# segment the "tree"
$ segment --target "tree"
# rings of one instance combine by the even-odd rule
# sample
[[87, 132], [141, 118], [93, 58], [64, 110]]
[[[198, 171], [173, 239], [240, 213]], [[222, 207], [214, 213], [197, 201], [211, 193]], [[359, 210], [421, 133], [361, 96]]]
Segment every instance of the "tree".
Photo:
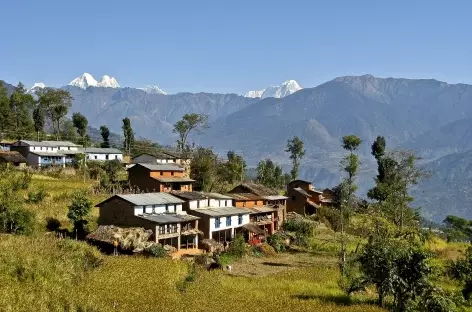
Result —
[[191, 161], [192, 167], [191, 165], [190, 177], [195, 180], [194, 185], [194, 189], [198, 190], [211, 192], [218, 185], [222, 185], [219, 182], [218, 168], [219, 168], [221, 162], [216, 154], [210, 149], [199, 147], [192, 154]]
[[0, 139], [1, 139], [6, 136], [7, 133], [9, 133], [14, 130], [12, 112], [10, 108], [10, 101], [8, 96], [7, 89], [4, 87], [2, 82], [0, 80]]
[[243, 157], [237, 154], [233, 151], [229, 151], [227, 154], [227, 162], [221, 166], [225, 169], [224, 172], [225, 177], [223, 178], [230, 184], [232, 184], [243, 181], [245, 177], [246, 167], [246, 163]]
[[277, 189], [281, 189], [285, 187], [286, 183], [290, 180], [290, 176], [285, 175], [283, 172], [282, 167], [276, 164], [270, 159], [262, 160], [258, 163], [257, 170], [257, 177], [256, 182], [264, 185], [271, 188]]
[[120, 160], [116, 159], [112, 160], [108, 161], [107, 160], [103, 166], [103, 168], [106, 173], [110, 183], [113, 185], [115, 185], [119, 182], [119, 178], [118, 174], [123, 168], [122, 164], [121, 164]]
[[81, 139], [82, 143], [83, 146], [86, 147], [86, 139], [88, 122], [87, 118], [85, 116], [78, 112], [77, 112], [72, 115], [72, 121], [75, 128]]
[[70, 106], [71, 108], [72, 98], [69, 92], [65, 90], [59, 89], [48, 88], [44, 88], [38, 92], [40, 105], [42, 106], [45, 112], [47, 117], [51, 120], [53, 127], [54, 134], [56, 135], [56, 140], [59, 140], [59, 136], [61, 129], [60, 125], [61, 121], [66, 115]]
[[76, 239], [79, 232], [81, 234], [85, 232], [85, 227], [88, 223], [87, 218], [92, 208], [92, 201], [88, 197], [87, 193], [84, 191], [78, 191], [73, 193], [71, 203], [68, 208], [69, 208], [67, 216], [74, 226], [74, 229], [76, 233]]
[[36, 106], [33, 111], [33, 117], [34, 125], [34, 129], [37, 134], [37, 141], [41, 140], [40, 139], [40, 132], [41, 134], [44, 130], [45, 118], [43, 108], [40, 106], [42, 105], [36, 105]]
[[194, 131], [199, 134], [209, 127], [208, 124], [208, 116], [199, 114], [191, 113], [193, 114], [185, 114], [181, 120], [177, 122], [174, 126], [173, 132], [179, 134], [179, 140], [177, 141], [179, 150], [182, 151], [186, 148], [187, 144], [187, 138], [190, 132]]
[[341, 162], [342, 169], [347, 173], [347, 177], [343, 181], [340, 186], [340, 194], [341, 200], [340, 204], [341, 212], [340, 210], [341, 236], [341, 257], [340, 255], [341, 276], [344, 277], [346, 258], [346, 244], [344, 235], [345, 219], [353, 206], [354, 205], [355, 195], [357, 188], [355, 181], [356, 176], [359, 170], [359, 156], [354, 153], [359, 147], [362, 142], [360, 138], [354, 135], [348, 135], [343, 137], [342, 142], [343, 148], [349, 152], [349, 154], [345, 156]]
[[291, 140], [288, 140], [286, 149], [285, 151], [290, 153], [290, 158], [292, 161], [291, 179], [293, 180], [297, 179], [299, 173], [300, 161], [305, 155], [304, 145], [303, 141], [296, 136]]
[[447, 235], [448, 241], [472, 241], [472, 221], [466, 220], [466, 219], [451, 215], [448, 215], [443, 222], [446, 227], [445, 232]]
[[464, 257], [456, 260], [449, 265], [449, 275], [456, 280], [461, 281], [463, 289], [462, 290], [462, 294], [465, 300], [469, 301], [472, 293], [472, 247], [468, 247]]
[[110, 132], [107, 126], [106, 125], [102, 125], [100, 128], [100, 131], [103, 141], [101, 144], [101, 147], [104, 148], [110, 148], [110, 144], [109, 140]]
[[134, 133], [132, 128], [131, 125], [130, 119], [127, 117], [122, 120], [123, 124], [122, 128], [124, 137], [124, 148], [125, 152], [127, 155], [131, 155], [131, 149], [133, 145], [134, 141]]
[[34, 99], [30, 94], [26, 94], [26, 90], [21, 82], [20, 82], [10, 97], [10, 108], [13, 114], [15, 131], [19, 139], [26, 137], [32, 131], [33, 127], [31, 115], [30, 111], [33, 107], [34, 103]]

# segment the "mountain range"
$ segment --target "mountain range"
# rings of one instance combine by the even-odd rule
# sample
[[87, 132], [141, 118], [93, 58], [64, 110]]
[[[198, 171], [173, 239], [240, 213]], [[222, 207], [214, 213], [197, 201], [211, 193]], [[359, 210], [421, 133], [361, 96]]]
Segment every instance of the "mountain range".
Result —
[[[229, 150], [234, 150], [244, 156], [250, 166], [255, 166], [260, 159], [269, 157], [289, 170], [290, 160], [284, 151], [287, 140], [297, 134], [305, 143], [306, 153], [301, 170], [301, 178], [311, 180], [317, 188], [331, 187], [339, 183], [341, 176], [339, 162], [345, 154], [341, 147], [340, 138], [347, 134], [357, 134], [364, 142], [359, 151], [362, 163], [359, 179], [359, 195], [364, 194], [372, 185], [376, 170], [375, 162], [370, 153], [370, 145], [377, 135], [382, 135], [386, 137], [389, 148], [409, 148], [422, 157], [421, 165], [432, 173], [432, 177], [415, 188], [416, 204], [422, 207], [423, 216], [439, 222], [448, 214], [455, 214], [472, 219], [472, 209], [468, 209], [469, 201], [468, 193], [472, 190], [472, 181], [469, 177], [467, 170], [472, 167], [472, 144], [472, 86], [464, 84], [451, 84], [429, 79], [378, 78], [370, 75], [339, 77], [316, 87], [276, 93], [280, 98], [262, 96], [268, 88], [251, 95], [199, 93], [156, 94], [133, 88], [93, 87], [84, 89], [77, 86], [64, 86], [74, 98], [71, 112], [81, 111], [89, 120], [89, 124], [96, 127], [106, 123], [113, 132], [121, 133], [121, 119], [130, 116], [135, 134], [167, 144], [174, 144], [176, 139], [171, 126], [186, 113], [198, 113], [209, 115], [210, 127], [203, 135], [190, 137], [191, 141], [206, 146], [210, 146], [223, 155]], [[287, 87], [294, 84], [281, 84]]]

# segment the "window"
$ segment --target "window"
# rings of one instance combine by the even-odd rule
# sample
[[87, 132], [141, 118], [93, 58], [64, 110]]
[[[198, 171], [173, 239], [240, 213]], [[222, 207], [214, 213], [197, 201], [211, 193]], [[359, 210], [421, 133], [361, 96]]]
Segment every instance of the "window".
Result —
[[97, 158], [96, 154], [94, 157], [95, 161]]
[[227, 216], [229, 217], [226, 217], [226, 226], [231, 226], [231, 216]]
[[238, 217], [238, 223], [240, 226], [243, 222], [243, 217], [244, 216], [240, 215]]
[[215, 228], [220, 228], [220, 222], [221, 224], [220, 220], [220, 219], [221, 218], [217, 217], [215, 219]]
[[118, 159], [118, 155], [115, 155], [115, 159]]
[[171, 172], [171, 176], [174, 176], [174, 172]]
[[105, 159], [108, 160], [109, 160], [109, 156], [110, 155], [106, 154]]
[[294, 196], [292, 196], [292, 201], [295, 201], [296, 199], [296, 197]]
[[163, 172], [160, 172], [160, 176], [164, 175], [163, 174]]
[[168, 212], [169, 212], [169, 207], [167, 204], [165, 207], [165, 211]]

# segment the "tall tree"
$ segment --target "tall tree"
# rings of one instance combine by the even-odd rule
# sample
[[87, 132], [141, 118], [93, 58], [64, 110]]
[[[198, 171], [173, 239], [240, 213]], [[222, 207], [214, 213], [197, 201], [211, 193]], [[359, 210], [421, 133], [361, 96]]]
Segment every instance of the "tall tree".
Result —
[[20, 82], [15, 90], [10, 97], [10, 108], [13, 114], [16, 137], [20, 139], [25, 137], [32, 132], [33, 128], [33, 124], [30, 112], [34, 105], [34, 101], [33, 97], [29, 94], [27, 94], [23, 84]]
[[282, 167], [276, 164], [270, 159], [264, 159], [266, 160], [261, 160], [258, 164], [256, 169], [257, 173], [257, 177], [256, 182], [271, 188], [278, 189], [282, 189], [286, 185], [287, 181], [290, 177], [283, 173]]
[[344, 232], [346, 218], [354, 205], [355, 197], [355, 193], [357, 189], [356, 181], [355, 180], [358, 173], [360, 164], [359, 157], [355, 152], [356, 152], [363, 141], [355, 135], [348, 135], [343, 137], [342, 144], [344, 149], [349, 152], [343, 159], [340, 164], [347, 175], [343, 180], [340, 187], [341, 191], [340, 217], [341, 229], [341, 273], [343, 278], [345, 273], [346, 253], [346, 242]]
[[230, 184], [232, 184], [236, 182], [241, 182], [243, 181], [245, 177], [246, 167], [246, 163], [243, 157], [242, 156], [237, 154], [233, 151], [229, 151], [227, 154], [227, 162], [224, 164], [227, 169], [228, 174], [227, 179]]
[[59, 140], [59, 136], [61, 131], [61, 127], [60, 127], [62, 119], [66, 116], [68, 110], [71, 106], [72, 101], [72, 97], [68, 91], [60, 89], [45, 88], [39, 91], [39, 103], [43, 108], [45, 112], [47, 117], [51, 120], [53, 127], [54, 134], [56, 135], [56, 140]]
[[14, 131], [12, 113], [11, 115], [10, 102], [8, 96], [7, 90], [4, 86], [0, 80], [0, 139], [7, 136], [12, 131]]
[[40, 132], [41, 134], [44, 130], [44, 128], [45, 120], [44, 111], [41, 105], [36, 105], [36, 106], [33, 111], [33, 115], [34, 127], [35, 131], [37, 134], [37, 141], [41, 140], [40, 139]]
[[220, 184], [219, 182], [218, 169], [220, 165], [220, 161], [217, 156], [212, 150], [207, 148], [199, 147], [192, 153], [190, 177], [195, 180], [194, 187], [196, 190], [205, 191], [209, 192], [214, 190], [216, 186]]
[[84, 147], [86, 147], [86, 139], [88, 122], [87, 118], [85, 116], [78, 112], [77, 112], [72, 115], [72, 121], [75, 128], [81, 139], [81, 142]]
[[290, 158], [292, 161], [291, 179], [293, 180], [297, 179], [299, 173], [300, 161], [305, 155], [304, 144], [302, 140], [298, 137], [296, 135], [293, 139], [289, 140], [288, 139], [287, 145], [285, 151], [290, 153]]
[[122, 128], [124, 137], [124, 145], [125, 153], [128, 155], [132, 154], [131, 153], [131, 149], [134, 142], [134, 133], [132, 128], [130, 119], [127, 117], [122, 120], [123, 124]]
[[182, 151], [186, 148], [187, 144], [187, 139], [190, 132], [194, 131], [200, 134], [209, 127], [208, 124], [208, 116], [199, 114], [191, 113], [193, 114], [185, 114], [181, 120], [177, 122], [174, 126], [173, 132], [179, 134], [179, 140], [177, 141], [179, 150]]
[[104, 148], [109, 148], [110, 146], [109, 138], [110, 134], [110, 132], [107, 126], [106, 125], [102, 125], [100, 128], [100, 132], [103, 140], [101, 144], [101, 147]]

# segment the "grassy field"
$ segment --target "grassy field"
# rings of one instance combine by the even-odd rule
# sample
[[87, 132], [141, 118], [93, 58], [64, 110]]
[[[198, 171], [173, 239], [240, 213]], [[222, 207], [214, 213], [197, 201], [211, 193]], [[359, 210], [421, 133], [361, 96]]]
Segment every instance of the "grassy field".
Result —
[[[92, 184], [77, 180], [63, 180], [35, 175], [30, 189], [43, 188], [49, 195], [42, 203], [26, 205], [36, 212], [39, 224], [37, 233], [31, 237], [7, 235], [0, 236], [0, 311], [221, 311], [384, 311], [373, 304], [377, 294], [371, 291], [346, 297], [337, 285], [339, 273], [336, 255], [338, 250], [339, 237], [329, 229], [318, 229], [309, 243], [311, 247], [308, 251], [285, 253], [272, 257], [246, 257], [233, 263], [233, 272], [197, 270], [193, 280], [183, 292], [179, 286], [189, 273], [189, 265], [185, 261], [147, 258], [140, 256], [106, 256], [84, 243], [71, 240], [58, 240], [45, 230], [46, 219], [51, 217], [59, 220], [64, 228], [70, 226], [66, 215], [71, 193], [81, 188], [90, 188]], [[465, 246], [458, 244], [448, 244], [438, 239], [430, 243], [429, 248], [440, 257], [440, 262], [457, 257]], [[361, 240], [349, 236], [348, 249], [353, 251]], [[457, 284], [444, 279], [441, 285], [452, 290], [457, 288]], [[105, 199], [108, 195], [91, 195], [95, 204]], [[92, 223], [99, 212], [94, 208], [91, 218]]]

